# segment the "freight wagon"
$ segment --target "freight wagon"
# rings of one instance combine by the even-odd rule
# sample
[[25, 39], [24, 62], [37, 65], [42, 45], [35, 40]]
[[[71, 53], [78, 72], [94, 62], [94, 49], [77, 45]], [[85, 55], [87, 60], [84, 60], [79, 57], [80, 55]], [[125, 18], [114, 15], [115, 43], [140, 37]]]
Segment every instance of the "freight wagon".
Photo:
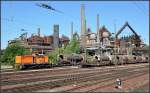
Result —
[[15, 69], [24, 69], [30, 67], [39, 67], [44, 66], [48, 67], [49, 65], [48, 60], [48, 56], [42, 55], [35, 55], [37, 56], [29, 55], [24, 55], [20, 56], [16, 56], [15, 67]]
[[148, 63], [149, 61], [149, 57], [147, 56], [143, 56], [127, 55], [101, 55], [103, 56], [97, 55], [93, 56], [93, 60], [91, 57], [91, 62], [89, 63], [87, 63], [84, 59], [83, 55], [71, 55], [66, 57], [63, 55], [59, 55], [58, 64], [49, 64], [48, 60], [48, 56], [40, 55], [32, 56], [34, 55], [24, 55], [22, 56], [16, 56], [16, 60], [15, 67], [17, 69], [24, 69], [30, 67], [30, 68], [37, 67], [50, 67], [65, 66], [76, 65], [80, 65], [82, 67], [88, 67], [99, 66], [97, 67], [101, 66], [116, 65], [130, 64], [141, 63]]
[[73, 65], [78, 65], [83, 61], [83, 57], [81, 55], [77, 54], [72, 54], [70, 55], [59, 55], [58, 62], [59, 64], [63, 66], [68, 65], [68, 66]]
[[87, 63], [81, 64], [81, 67], [87, 67], [100, 66], [115, 65], [131, 64], [142, 63], [148, 63], [149, 61], [149, 57], [147, 56], [142, 56], [128, 55], [107, 55], [103, 56], [105, 55], [101, 56], [95, 55], [91, 63]]

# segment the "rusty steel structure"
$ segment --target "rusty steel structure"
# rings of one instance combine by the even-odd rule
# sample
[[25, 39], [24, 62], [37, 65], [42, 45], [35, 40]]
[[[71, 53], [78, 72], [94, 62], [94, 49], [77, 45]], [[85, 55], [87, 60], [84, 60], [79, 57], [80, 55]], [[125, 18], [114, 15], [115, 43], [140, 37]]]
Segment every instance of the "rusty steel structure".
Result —
[[119, 32], [116, 33], [116, 38], [118, 38], [118, 35], [127, 27], [132, 31], [134, 35], [133, 36], [131, 39], [131, 43], [137, 45], [135, 46], [139, 47], [141, 42], [140, 37], [129, 24], [130, 23], [126, 22], [125, 23], [121, 29], [117, 31]]
[[8, 45], [11, 45], [15, 43], [19, 43], [20, 45], [26, 49], [31, 51], [33, 54], [46, 53], [50, 52], [54, 50], [54, 47], [61, 47], [65, 45], [66, 47], [67, 43], [68, 45], [70, 40], [69, 37], [62, 35], [62, 37], [59, 37], [59, 29], [57, 25], [55, 28], [54, 26], [54, 33], [53, 35], [45, 36], [41, 36], [40, 32], [40, 28], [38, 28], [37, 34], [33, 34], [29, 37], [27, 37], [27, 33], [20, 34], [22, 35], [20, 37], [13, 40], [9, 40], [8, 43]]
[[[87, 54], [91, 56], [92, 56], [91, 61], [94, 65], [94, 62], [99, 65], [104, 64], [102, 65], [120, 64], [133, 63], [137, 63], [142, 62], [140, 63], [146, 62], [150, 61], [149, 60], [148, 54], [149, 48], [143, 48], [148, 45], [142, 44], [142, 40], [141, 40], [139, 35], [136, 32], [129, 24], [127, 21], [116, 33], [116, 28], [114, 33], [111, 33], [106, 26], [100, 26], [99, 19], [99, 14], [97, 14], [96, 19], [97, 28], [95, 32], [92, 32], [91, 28], [86, 27], [86, 24], [85, 7], [83, 3], [81, 6], [81, 26], [80, 37], [76, 31], [74, 34], [73, 29], [73, 22], [71, 22], [71, 39], [74, 35], [76, 37], [78, 41], [80, 46], [80, 50], [84, 49], [83, 50], [83, 52], [80, 52], [81, 56], [80, 54], [79, 58], [83, 57], [83, 60], [79, 60], [82, 61], [87, 62]], [[63, 47], [68, 45], [70, 40], [69, 39], [67, 36], [62, 36], [60, 39], [59, 34], [59, 25], [54, 25], [53, 28], [53, 35], [47, 36], [42, 37], [40, 33], [40, 28], [38, 28], [38, 34], [36, 35], [32, 35], [31, 37], [27, 38], [27, 33], [23, 33], [20, 37], [22, 39], [18, 39], [10, 41], [9, 40], [9, 44], [14, 43], [17, 41], [19, 41], [21, 45], [33, 51], [34, 49], [41, 53], [41, 50], [46, 53], [46, 52], [50, 52], [55, 48]], [[123, 31], [127, 26], [130, 30], [131, 30], [133, 34], [132, 36], [120, 38], [118, 37]], [[76, 56], [72, 56], [68, 59], [73, 61]]]

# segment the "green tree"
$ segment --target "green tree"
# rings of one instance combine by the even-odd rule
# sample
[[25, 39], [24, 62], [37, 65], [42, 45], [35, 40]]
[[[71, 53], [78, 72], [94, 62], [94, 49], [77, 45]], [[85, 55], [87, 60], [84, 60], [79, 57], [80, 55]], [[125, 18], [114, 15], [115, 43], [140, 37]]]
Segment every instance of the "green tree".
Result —
[[66, 53], [70, 53], [68, 54], [75, 53], [79, 53], [80, 49], [80, 47], [79, 43], [76, 38], [74, 35], [69, 45], [68, 44], [64, 51]]
[[80, 49], [79, 43], [78, 42], [76, 38], [74, 37], [76, 36], [74, 36], [70, 43], [69, 42], [69, 46], [68, 44], [65, 48], [58, 48], [54, 50], [50, 53], [48, 54], [49, 58], [49, 62], [52, 64], [58, 64], [58, 55], [62, 54], [66, 54], [69, 55], [73, 53], [79, 53]]
[[58, 64], [58, 55], [63, 54], [64, 50], [63, 48], [58, 48], [52, 51], [52, 52], [48, 54], [49, 60], [50, 63], [53, 64]]
[[15, 63], [15, 57], [18, 55], [23, 55], [30, 54], [30, 51], [26, 50], [25, 48], [21, 46], [17, 43], [18, 44], [13, 44], [9, 46], [5, 49], [4, 54], [2, 59], [2, 63], [7, 64], [14, 65]]

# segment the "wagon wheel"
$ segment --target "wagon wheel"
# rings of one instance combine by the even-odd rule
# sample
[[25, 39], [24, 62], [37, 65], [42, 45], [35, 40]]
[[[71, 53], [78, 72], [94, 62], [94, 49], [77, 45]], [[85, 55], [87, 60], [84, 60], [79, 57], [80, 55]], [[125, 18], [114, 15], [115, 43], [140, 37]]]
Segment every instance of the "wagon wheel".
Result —
[[25, 69], [25, 66], [20, 64], [19, 67], [20, 70]]
[[19, 69], [21, 70], [23, 68], [22, 65], [19, 65]]
[[16, 69], [14, 70], [21, 70], [22, 68], [20, 64], [15, 64], [14, 68]]

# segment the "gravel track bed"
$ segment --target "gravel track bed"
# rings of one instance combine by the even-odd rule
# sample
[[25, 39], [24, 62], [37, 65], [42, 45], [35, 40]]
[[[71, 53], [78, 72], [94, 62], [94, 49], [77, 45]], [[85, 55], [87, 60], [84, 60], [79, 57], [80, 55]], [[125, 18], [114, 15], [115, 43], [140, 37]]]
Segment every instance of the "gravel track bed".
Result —
[[[79, 76], [83, 74], [85, 75], [86, 74], [92, 75], [93, 73], [96, 74], [104, 73], [110, 71], [120, 69], [118, 68], [113, 68], [109, 69], [102, 69], [104, 70], [98, 69], [93, 69], [81, 71], [74, 71], [74, 74], [73, 72], [71, 73], [65, 73], [65, 72], [61, 74], [55, 75], [47, 75], [49, 74], [43, 75], [38, 76], [40, 75], [32, 77], [23, 76], [25, 77], [23, 78], [19, 78], [15, 79], [17, 78], [12, 79], [8, 79], [6, 78], [5, 80], [1, 80], [1, 84], [4, 86], [5, 85], [10, 85], [22, 83], [36, 82], [37, 81], [50, 80], [62, 78], [69, 77], [75, 77], [76, 75], [80, 75]], [[121, 68], [124, 69], [128, 69], [126, 68]], [[26, 77], [28, 78], [25, 78]]]
[[[35, 91], [39, 89], [52, 88], [57, 87], [61, 87], [59, 86], [65, 85], [70, 83], [70, 84], [74, 82], [75, 81], [83, 82], [89, 80], [93, 80], [94, 78], [94, 81], [96, 77], [99, 78], [101, 77], [101, 74], [99, 74], [93, 75], [96, 73], [86, 73], [86, 74], [74, 75], [71, 76], [70, 74], [70, 76], [59, 79], [55, 79], [51, 80], [48, 81], [48, 80], [44, 82], [43, 81], [39, 82], [36, 82], [32, 84], [31, 83], [23, 84], [19, 86], [15, 87], [12, 87], [12, 88], [8, 86], [8, 89], [7, 87], [5, 88], [3, 87], [2, 89], [4, 90], [1, 90], [6, 92], [12, 91], [10, 92], [15, 91], [13, 92], [24, 91], [26, 92], [31, 91]], [[124, 73], [128, 73], [132, 74], [132, 73], [127, 71], [137, 69], [135, 68], [132, 68], [124, 70]], [[120, 73], [123, 71], [120, 70], [116, 72]], [[138, 71], [132, 71], [135, 72], [140, 72]], [[140, 67], [143, 68], [145, 67]], [[117, 70], [112, 70], [115, 71]]]

